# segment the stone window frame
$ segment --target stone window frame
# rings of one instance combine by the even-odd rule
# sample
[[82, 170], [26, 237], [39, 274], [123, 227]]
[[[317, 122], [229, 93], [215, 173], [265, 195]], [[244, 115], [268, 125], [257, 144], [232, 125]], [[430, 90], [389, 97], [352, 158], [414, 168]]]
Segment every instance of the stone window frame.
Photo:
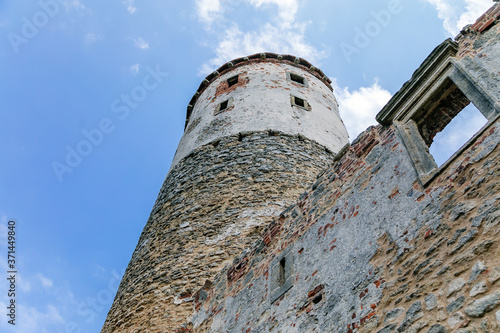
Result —
[[290, 94], [290, 98], [291, 106], [294, 107], [294, 106], [298, 107], [307, 111], [311, 111], [311, 106], [305, 98], [300, 97]]
[[[307, 78], [294, 72], [286, 71], [286, 80], [302, 86], [307, 88], [309, 86]], [[303, 83], [297, 81], [292, 78], [292, 76], [296, 76], [302, 79], [303, 81]]]
[[[475, 79], [469, 73], [454, 57], [458, 49], [457, 43], [448, 39], [436, 48], [415, 72], [410, 80], [404, 84], [401, 90], [397, 92], [376, 117], [377, 121], [385, 126], [393, 124], [407, 149], [417, 174], [422, 184], [426, 186], [444, 170], [500, 117], [500, 103]], [[424, 112], [436, 97], [445, 90], [454, 88], [458, 89], [483, 115], [487, 119], [487, 123], [460, 148], [444, 163], [438, 167], [418, 127], [417, 123], [428, 120], [429, 114]], [[426, 110], [432, 112], [432, 107]]]
[[[232, 106], [233, 106], [234, 100], [232, 97], [230, 98], [225, 100], [218, 104], [214, 111], [214, 116], [215, 116], [226, 111]], [[224, 104], [226, 104], [224, 108], [223, 109]]]
[[294, 257], [293, 246], [291, 246], [284, 251], [271, 262], [270, 277], [270, 286], [269, 299], [271, 304], [273, 303], [286, 293], [289, 289], [293, 287], [294, 278], [293, 277], [293, 273]]

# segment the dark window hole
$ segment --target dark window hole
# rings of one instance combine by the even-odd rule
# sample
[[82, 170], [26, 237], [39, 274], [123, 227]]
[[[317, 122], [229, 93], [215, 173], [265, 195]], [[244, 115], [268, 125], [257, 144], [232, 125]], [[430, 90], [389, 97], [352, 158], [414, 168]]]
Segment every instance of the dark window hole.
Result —
[[229, 87], [230, 87], [238, 83], [238, 81], [239, 75], [237, 75], [232, 77], [227, 80], [228, 86]]
[[286, 259], [284, 258], [282, 258], [279, 263], [279, 276], [278, 283], [280, 287], [284, 285], [285, 281], [285, 271]]
[[228, 100], [225, 101], [220, 104], [220, 106], [219, 111], [223, 111], [223, 110], [227, 109], [228, 105]]
[[322, 297], [322, 294], [317, 295], [312, 301], [315, 305], [316, 304], [319, 303], [322, 299], [323, 295]]
[[305, 107], [305, 100], [298, 97], [295, 97], [295, 104], [301, 107]]
[[298, 84], [304, 85], [305, 81], [305, 79], [303, 77], [296, 74], [290, 73], [290, 79], [295, 82], [300, 83]]

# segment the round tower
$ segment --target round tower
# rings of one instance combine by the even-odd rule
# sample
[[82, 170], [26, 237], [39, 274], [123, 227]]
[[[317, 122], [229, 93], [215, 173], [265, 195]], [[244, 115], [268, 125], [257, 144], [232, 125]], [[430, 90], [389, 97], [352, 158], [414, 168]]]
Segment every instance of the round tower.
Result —
[[193, 310], [192, 295], [259, 237], [260, 228], [297, 200], [298, 196], [314, 181], [318, 173], [331, 163], [335, 155], [348, 141], [348, 135], [340, 117], [329, 79], [319, 70], [303, 59], [285, 55], [262, 53], [228, 62], [204, 80], [188, 106], [185, 130], [168, 174], [122, 280], [101, 332], [163, 332], [178, 329], [187, 321]]

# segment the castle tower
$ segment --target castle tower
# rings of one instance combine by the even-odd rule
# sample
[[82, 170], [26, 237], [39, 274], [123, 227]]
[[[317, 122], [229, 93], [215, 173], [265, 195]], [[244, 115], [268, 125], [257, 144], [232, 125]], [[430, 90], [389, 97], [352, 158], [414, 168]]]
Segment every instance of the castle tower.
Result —
[[228, 62], [204, 80], [188, 106], [185, 131], [167, 176], [123, 278], [103, 328], [101, 332], [163, 332], [177, 330], [189, 317], [193, 311], [192, 295], [259, 237], [260, 228], [297, 200], [299, 196], [315, 179], [318, 173], [331, 163], [335, 154], [348, 142], [347, 132], [339, 116], [338, 105], [332, 92], [331, 81], [319, 70], [303, 59], [269, 53], [262, 53]]

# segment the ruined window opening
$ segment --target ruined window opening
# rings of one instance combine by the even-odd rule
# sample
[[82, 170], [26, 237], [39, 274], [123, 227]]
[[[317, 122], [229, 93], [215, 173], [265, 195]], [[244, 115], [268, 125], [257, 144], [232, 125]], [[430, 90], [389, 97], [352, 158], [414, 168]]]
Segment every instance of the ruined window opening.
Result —
[[[460, 152], [462, 148], [481, 128], [487, 121], [484, 115], [471, 102], [460, 88], [448, 77], [445, 77], [434, 90], [432, 94], [423, 102], [418, 110], [412, 118], [421, 139], [427, 149], [429, 162], [426, 164], [429, 171], [435, 170], [441, 167], [452, 157]], [[466, 124], [465, 119], [471, 120]]]
[[477, 132], [487, 123], [487, 120], [481, 112], [471, 103], [464, 108], [439, 132], [435, 136], [429, 147], [429, 152], [433, 157], [438, 167], [442, 166], [453, 154], [457, 151]]
[[223, 111], [223, 110], [227, 109], [228, 105], [228, 100], [225, 101], [220, 104], [219, 111]]
[[296, 96], [291, 95], [291, 102], [292, 106], [296, 106], [306, 110], [306, 111], [310, 111], [311, 109], [311, 107], [309, 103], [304, 99], [300, 98]]
[[230, 87], [238, 83], [239, 74], [237, 75], [236, 75], [228, 79], [227, 78], [228, 87]]
[[[379, 122], [384, 125], [394, 125], [406, 148], [416, 172], [422, 184], [426, 186], [455, 160], [459, 156], [500, 117], [500, 111], [496, 99], [458, 59], [454, 58], [458, 51], [458, 43], [448, 39], [435, 48], [400, 91], [396, 93], [376, 117]], [[432, 142], [442, 140], [440, 136], [446, 138], [447, 126], [462, 110], [466, 109], [463, 115], [467, 116], [470, 111], [466, 107], [471, 104], [487, 119], [487, 123], [474, 134], [475, 130], [482, 122], [477, 120], [476, 128], [472, 129], [472, 122], [467, 122], [466, 128], [470, 130], [465, 143], [448, 153], [451, 157], [439, 157], [434, 153], [435, 149]], [[437, 164], [432, 154], [436, 156]], [[458, 131], [464, 132], [463, 128]], [[452, 123], [450, 130], [454, 127]]]

